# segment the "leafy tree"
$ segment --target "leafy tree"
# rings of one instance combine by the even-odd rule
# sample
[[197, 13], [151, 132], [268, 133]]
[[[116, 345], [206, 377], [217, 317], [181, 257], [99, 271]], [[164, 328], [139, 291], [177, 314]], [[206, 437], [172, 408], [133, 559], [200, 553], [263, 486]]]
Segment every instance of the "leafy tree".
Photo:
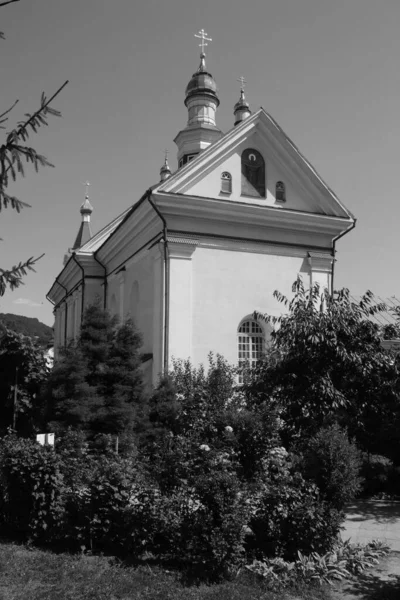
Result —
[[143, 388], [140, 366], [141, 362], [140, 356], [141, 337], [130, 320], [119, 326], [117, 319], [112, 317], [97, 304], [87, 307], [84, 315], [79, 339], [62, 350], [60, 358], [56, 361], [48, 382], [48, 419], [54, 426], [64, 428], [72, 426], [87, 432], [92, 437], [96, 434], [131, 435], [141, 405]]
[[26, 317], [26, 316], [7, 313], [0, 313], [0, 321], [4, 326], [13, 331], [36, 339], [37, 342], [45, 348], [53, 344], [53, 329], [41, 322], [36, 318]]
[[[29, 205], [8, 193], [8, 187], [11, 182], [16, 180], [18, 176], [25, 176], [25, 163], [32, 164], [37, 172], [40, 167], [53, 166], [46, 157], [40, 154], [32, 147], [26, 144], [31, 133], [37, 133], [40, 127], [47, 125], [49, 116], [61, 116], [60, 112], [50, 107], [52, 102], [65, 86], [66, 81], [49, 100], [43, 92], [41, 99], [40, 106], [33, 114], [25, 113], [25, 120], [19, 121], [16, 126], [7, 133], [4, 141], [0, 146], [0, 210], [10, 207], [18, 212]], [[42, 257], [32, 258], [22, 261], [8, 269], [0, 268], [0, 296], [3, 296], [8, 286], [12, 290], [18, 287], [22, 282], [22, 278], [29, 270], [34, 271], [34, 264]], [[4, 125], [8, 120], [8, 116], [18, 103], [17, 99], [13, 105], [0, 114], [0, 128], [5, 129]], [[0, 3], [0, 8], [18, 1], [20, 0], [9, 0]], [[4, 39], [4, 35], [0, 31], [0, 37]]]
[[293, 285], [294, 298], [290, 301], [277, 291], [273, 295], [287, 308], [287, 313], [279, 317], [256, 314], [258, 318], [277, 326], [272, 334], [272, 345], [270, 351], [251, 375], [245, 387], [247, 394], [261, 399], [266, 397], [274, 399], [282, 409], [282, 418], [285, 424], [284, 439], [290, 441], [302, 436], [311, 437], [323, 426], [337, 420], [347, 426], [350, 435], [366, 450], [378, 451], [380, 431], [387, 421], [400, 414], [398, 360], [382, 348], [378, 328], [368, 318], [386, 307], [382, 304], [373, 304], [373, 293], [367, 292], [359, 302], [352, 302], [348, 289], [343, 289], [332, 296], [326, 291], [321, 293], [318, 284], [306, 291], [300, 278]]
[[31, 433], [39, 426], [43, 411], [40, 401], [40, 389], [48, 377], [49, 369], [42, 347], [33, 339], [5, 328], [4, 333], [0, 340], [0, 417], [1, 429], [3, 433], [10, 427], [25, 435]]

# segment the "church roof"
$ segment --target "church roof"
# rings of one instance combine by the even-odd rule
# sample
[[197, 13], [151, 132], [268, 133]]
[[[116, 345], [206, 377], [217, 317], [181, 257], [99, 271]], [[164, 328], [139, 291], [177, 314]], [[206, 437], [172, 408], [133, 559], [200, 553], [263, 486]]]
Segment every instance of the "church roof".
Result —
[[90, 225], [90, 222], [82, 221], [77, 236], [71, 250], [75, 250], [80, 248], [90, 240], [92, 236]]

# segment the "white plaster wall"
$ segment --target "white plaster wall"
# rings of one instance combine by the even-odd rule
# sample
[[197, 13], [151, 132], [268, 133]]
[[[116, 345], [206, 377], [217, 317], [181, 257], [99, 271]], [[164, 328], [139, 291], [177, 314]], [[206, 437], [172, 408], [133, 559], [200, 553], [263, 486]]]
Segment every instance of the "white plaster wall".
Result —
[[[281, 256], [216, 249], [197, 248], [188, 264], [192, 266], [192, 315], [182, 310], [180, 319], [177, 311], [170, 321], [170, 354], [182, 358], [188, 358], [187, 350], [184, 356], [179, 350], [179, 343], [184, 340], [183, 348], [187, 348], [187, 335], [191, 335], [191, 358], [195, 364], [207, 363], [207, 356], [210, 351], [221, 353], [230, 363], [237, 363], [237, 329], [242, 319], [257, 310], [275, 315], [281, 314], [285, 309], [272, 297], [275, 289], [291, 297], [291, 287], [298, 274], [302, 275], [305, 285], [309, 285], [309, 274], [307, 270], [305, 256]], [[178, 306], [180, 302], [181, 286], [171, 280], [171, 307]], [[182, 268], [181, 277], [187, 278], [187, 272]]]
[[[123, 308], [124, 306], [124, 319], [132, 318], [143, 337], [142, 353], [148, 353], [153, 352], [153, 290], [154, 286], [153, 259], [148, 253], [143, 255], [140, 259], [127, 263], [125, 272], [124, 295]], [[116, 280], [115, 289], [119, 294], [119, 284]]]
[[[312, 210], [313, 204], [309, 197], [304, 198], [294, 183], [289, 169], [278, 165], [274, 159], [271, 151], [261, 141], [258, 135], [254, 133], [252, 137], [237, 147], [233, 153], [218, 164], [213, 166], [212, 170], [204, 175], [193, 185], [188, 188], [185, 193], [203, 197], [220, 198], [249, 203], [288, 208], [299, 210]], [[267, 193], [265, 199], [241, 196], [241, 153], [247, 148], [255, 148], [262, 154], [265, 161], [266, 171], [266, 187]], [[232, 191], [230, 195], [221, 193], [221, 175], [225, 170], [232, 174]], [[275, 195], [275, 186], [277, 181], [284, 181], [286, 188], [286, 203], [276, 202]]]

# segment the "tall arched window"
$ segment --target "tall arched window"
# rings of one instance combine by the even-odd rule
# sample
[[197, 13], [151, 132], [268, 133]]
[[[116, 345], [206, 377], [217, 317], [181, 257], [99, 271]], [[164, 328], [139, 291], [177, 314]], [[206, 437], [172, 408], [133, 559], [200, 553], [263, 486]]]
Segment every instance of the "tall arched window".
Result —
[[238, 329], [238, 358], [239, 366], [249, 365], [250, 367], [254, 367], [260, 359], [264, 351], [265, 341], [264, 331], [258, 323], [252, 319], [247, 319], [241, 323]]
[[285, 185], [283, 181], [278, 181], [276, 184], [276, 194], [275, 192], [276, 201], [282, 202], [286, 202], [286, 190]]
[[260, 197], [265, 198], [266, 185], [265, 182], [265, 162], [263, 157], [259, 151], [250, 148], [243, 151], [241, 157], [241, 163], [242, 181], [241, 192], [242, 196]]
[[231, 194], [232, 192], [232, 178], [231, 173], [224, 171], [226, 172], [222, 172], [221, 177], [221, 193], [227, 194]]

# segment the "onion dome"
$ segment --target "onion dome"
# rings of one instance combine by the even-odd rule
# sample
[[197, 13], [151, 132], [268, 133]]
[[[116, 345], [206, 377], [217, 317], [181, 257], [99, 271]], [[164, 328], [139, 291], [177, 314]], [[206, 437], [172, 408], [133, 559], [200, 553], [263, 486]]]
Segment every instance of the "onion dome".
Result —
[[93, 207], [90, 202], [88, 196], [88, 195], [85, 196], [85, 200], [82, 204], [80, 210], [82, 217], [88, 215], [90, 216], [93, 211]]
[[234, 123], [235, 126], [239, 124], [250, 116], [251, 114], [249, 103], [246, 101], [244, 91], [244, 79], [240, 78], [241, 83], [242, 83], [239, 101], [235, 104], [234, 109], [235, 122]]
[[172, 173], [168, 163], [167, 154], [167, 150], [165, 153], [165, 158], [164, 163], [160, 170], [160, 181], [164, 181], [170, 177]]
[[190, 99], [194, 96], [208, 96], [214, 99], [217, 107], [219, 106], [220, 102], [217, 93], [217, 88], [216, 83], [212, 75], [206, 69], [205, 58], [205, 54], [201, 52], [200, 59], [200, 64], [198, 70], [193, 75], [186, 88], [185, 95], [186, 93], [185, 104], [187, 106]]

